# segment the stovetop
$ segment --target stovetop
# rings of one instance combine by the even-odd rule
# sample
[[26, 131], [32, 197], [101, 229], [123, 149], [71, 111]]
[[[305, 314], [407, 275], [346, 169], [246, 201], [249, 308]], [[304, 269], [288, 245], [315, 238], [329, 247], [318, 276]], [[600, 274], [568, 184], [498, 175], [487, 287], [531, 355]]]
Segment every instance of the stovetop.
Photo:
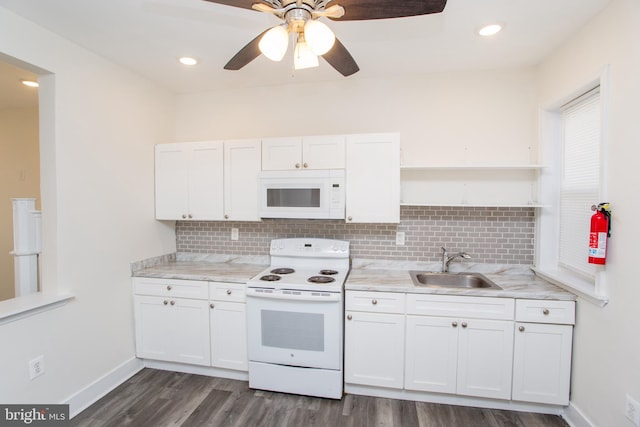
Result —
[[304, 238], [293, 238], [289, 239], [274, 239], [270, 245], [271, 265], [248, 281], [247, 287], [255, 287], [279, 289], [322, 291], [331, 292], [341, 292], [349, 270], [349, 242], [337, 240]]

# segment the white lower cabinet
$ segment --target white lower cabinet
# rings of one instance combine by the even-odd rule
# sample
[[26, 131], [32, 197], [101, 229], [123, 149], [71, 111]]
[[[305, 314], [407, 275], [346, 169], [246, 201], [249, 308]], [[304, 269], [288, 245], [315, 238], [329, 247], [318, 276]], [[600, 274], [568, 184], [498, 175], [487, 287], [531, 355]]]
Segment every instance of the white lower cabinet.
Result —
[[360, 386], [373, 386], [417, 392], [434, 393], [555, 405], [568, 405], [569, 399], [572, 337], [575, 305], [573, 301], [518, 300], [507, 298], [453, 296], [425, 294], [406, 294], [394, 293], [347, 290], [346, 295], [345, 347], [345, 383]]
[[358, 292], [346, 291], [345, 303], [345, 383], [400, 389], [403, 389], [404, 373], [405, 293]]
[[210, 313], [209, 322], [211, 349], [211, 365], [215, 367], [244, 371], [248, 371], [246, 310], [244, 285], [211, 282], [210, 287]]
[[136, 340], [136, 355], [140, 358], [243, 371], [248, 369], [246, 338], [246, 317], [244, 284], [149, 278], [133, 278]]
[[[518, 300], [516, 307], [515, 339], [514, 346], [513, 389], [512, 396], [513, 400], [561, 405], [567, 405], [569, 401], [572, 345], [573, 325], [575, 321], [575, 302], [569, 301]], [[527, 320], [521, 323], [517, 320]]]
[[468, 319], [407, 315], [407, 328], [405, 368], [405, 389], [504, 399], [510, 399], [511, 389], [512, 355], [513, 343], [513, 322], [500, 320]]
[[375, 313], [348, 311], [345, 326], [345, 382], [349, 383], [401, 389], [403, 385], [404, 345], [404, 315], [398, 314]]
[[208, 322], [209, 314], [209, 308], [206, 300], [197, 300], [157, 296], [138, 295], [134, 297], [135, 305], [136, 335], [136, 353], [137, 357], [207, 366], [210, 365], [209, 334]]

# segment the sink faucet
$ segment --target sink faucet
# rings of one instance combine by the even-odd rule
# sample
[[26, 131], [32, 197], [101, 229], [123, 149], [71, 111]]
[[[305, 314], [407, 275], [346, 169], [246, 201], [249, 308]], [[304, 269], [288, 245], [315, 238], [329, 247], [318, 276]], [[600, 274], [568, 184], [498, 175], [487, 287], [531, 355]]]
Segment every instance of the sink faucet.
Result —
[[465, 252], [460, 252], [450, 256], [449, 255], [447, 251], [444, 247], [441, 247], [442, 253], [442, 265], [441, 272], [445, 273], [448, 272], [450, 262], [456, 258], [458, 257], [466, 259], [470, 259], [471, 257], [470, 255]]

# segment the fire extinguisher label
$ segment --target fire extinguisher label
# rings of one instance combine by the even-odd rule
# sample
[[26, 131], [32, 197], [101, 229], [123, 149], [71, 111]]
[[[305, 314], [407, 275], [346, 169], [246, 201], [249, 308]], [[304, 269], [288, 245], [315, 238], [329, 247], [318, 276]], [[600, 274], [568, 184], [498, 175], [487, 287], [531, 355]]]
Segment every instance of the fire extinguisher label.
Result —
[[589, 251], [589, 256], [596, 258], [605, 258], [606, 254], [607, 232], [590, 232]]

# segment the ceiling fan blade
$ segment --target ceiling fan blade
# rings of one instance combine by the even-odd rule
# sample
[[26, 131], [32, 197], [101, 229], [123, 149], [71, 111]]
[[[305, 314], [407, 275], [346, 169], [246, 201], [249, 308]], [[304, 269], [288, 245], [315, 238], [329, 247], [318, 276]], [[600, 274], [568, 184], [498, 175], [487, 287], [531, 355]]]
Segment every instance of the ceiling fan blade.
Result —
[[[345, 13], [343, 17], [338, 19], [342, 21], [357, 20], [368, 20], [394, 18], [414, 16], [438, 13], [442, 12], [446, 4], [447, 0], [405, 0], [401, 1], [395, 0], [331, 0], [329, 5], [338, 4], [344, 7]], [[329, 19], [337, 19], [330, 16]]]
[[323, 10], [315, 11], [311, 12], [313, 18], [315, 19], [319, 17], [328, 17], [334, 19], [340, 18], [344, 16], [344, 12], [345, 12], [343, 7], [339, 5], [333, 5]]
[[224, 67], [224, 69], [231, 70], [238, 70], [245, 66], [259, 56], [261, 52], [259, 48], [259, 43], [262, 36], [270, 29], [267, 29], [261, 33], [234, 55]]
[[334, 45], [329, 51], [322, 56], [328, 63], [345, 77], [349, 76], [359, 71], [359, 67], [351, 55], [342, 43], [336, 38]]
[[247, 9], [253, 9], [252, 4], [261, 2], [258, 0], [203, 0], [211, 2], [224, 5], [237, 7]]

